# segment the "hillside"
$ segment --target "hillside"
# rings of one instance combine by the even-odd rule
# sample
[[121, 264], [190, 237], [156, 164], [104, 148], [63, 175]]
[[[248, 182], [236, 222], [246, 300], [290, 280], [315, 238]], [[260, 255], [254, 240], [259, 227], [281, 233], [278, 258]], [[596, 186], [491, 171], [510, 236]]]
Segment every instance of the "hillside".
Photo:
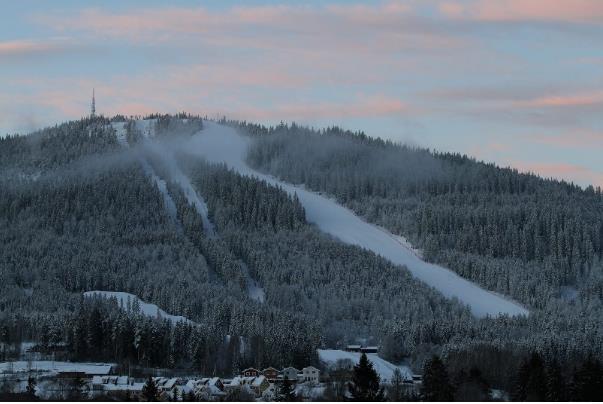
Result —
[[[227, 375], [246, 367], [320, 365], [317, 348], [336, 349], [360, 341], [381, 346], [380, 357], [395, 364], [404, 359], [417, 369], [435, 352], [445, 356], [451, 368], [462, 369], [496, 359], [498, 366], [482, 370], [485, 377], [500, 387], [508, 387], [521, 358], [533, 350], [552, 355], [567, 368], [589, 356], [603, 354], [602, 297], [603, 204], [600, 190], [587, 190], [450, 155], [409, 148], [334, 129], [317, 132], [295, 126], [264, 127], [234, 122], [208, 122], [192, 116], [152, 115], [148, 119], [98, 118], [69, 122], [30, 134], [0, 139], [0, 262], [0, 335], [8, 346], [36, 339], [46, 347], [65, 343], [70, 359], [158, 366]], [[121, 309], [114, 300], [82, 298], [84, 291], [128, 294], [187, 321], [171, 321]], [[422, 251], [426, 262], [408, 245], [398, 242], [401, 235]]]

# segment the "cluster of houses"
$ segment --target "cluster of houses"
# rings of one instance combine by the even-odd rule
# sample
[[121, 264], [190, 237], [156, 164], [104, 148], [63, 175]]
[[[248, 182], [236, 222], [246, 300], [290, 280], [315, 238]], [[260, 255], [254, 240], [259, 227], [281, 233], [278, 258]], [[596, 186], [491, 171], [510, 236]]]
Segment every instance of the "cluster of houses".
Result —
[[[274, 398], [281, 383], [288, 379], [293, 385], [305, 385], [309, 387], [319, 386], [320, 380], [320, 370], [311, 365], [300, 370], [290, 367], [280, 370], [270, 367], [261, 371], [254, 368], [249, 368], [242, 371], [240, 375], [230, 379], [222, 379], [218, 377], [206, 378], [178, 378], [154, 377], [153, 379], [162, 400], [176, 400], [188, 397], [192, 394], [196, 399], [216, 401], [220, 401], [236, 391], [243, 391], [256, 398]], [[114, 394], [127, 395], [134, 399], [141, 394], [145, 382], [141, 380], [136, 380], [127, 376], [94, 375], [90, 382], [90, 394], [91, 398]]]

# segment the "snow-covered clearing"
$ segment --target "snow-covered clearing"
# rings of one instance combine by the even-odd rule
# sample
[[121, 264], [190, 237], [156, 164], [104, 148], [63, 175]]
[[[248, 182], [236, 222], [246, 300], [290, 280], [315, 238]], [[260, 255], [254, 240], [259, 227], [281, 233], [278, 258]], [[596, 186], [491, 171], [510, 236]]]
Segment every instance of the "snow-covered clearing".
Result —
[[476, 317], [497, 316], [501, 314], [518, 315], [528, 315], [529, 311], [521, 305], [495, 293], [486, 290], [443, 267], [423, 261], [415, 251], [402, 243], [391, 233], [365, 221], [350, 210], [340, 205], [333, 200], [253, 170], [245, 162], [249, 139], [240, 135], [232, 128], [206, 121], [204, 130], [192, 137], [185, 146], [186, 151], [195, 153], [211, 162], [224, 163], [244, 175], [254, 176], [271, 184], [279, 186], [289, 193], [296, 194], [306, 211], [307, 220], [317, 225], [320, 229], [344, 242], [365, 248], [388, 259], [393, 263], [406, 266], [415, 277], [436, 289], [448, 298], [456, 298], [469, 306]]
[[178, 322], [185, 322], [194, 325], [195, 323], [187, 318], [182, 316], [168, 314], [163, 310], [154, 304], [144, 302], [135, 295], [125, 292], [103, 291], [89, 291], [83, 293], [84, 297], [101, 297], [107, 299], [116, 298], [121, 309], [124, 310], [132, 310], [133, 308], [134, 302], [138, 302], [141, 313], [146, 316], [161, 319], [166, 319], [175, 324]]
[[[393, 373], [396, 368], [399, 369], [404, 380], [412, 380], [412, 370], [406, 366], [397, 366], [381, 358], [376, 354], [369, 353], [367, 356], [369, 360], [373, 363], [375, 369], [381, 378], [381, 382], [387, 383], [391, 380]], [[344, 351], [342, 350], [318, 349], [319, 360], [329, 367], [336, 367], [338, 361], [349, 360], [354, 365], [358, 363], [360, 359], [361, 353]]]
[[248, 295], [250, 298], [260, 303], [265, 303], [265, 293], [263, 289], [254, 278], [252, 278], [249, 272], [247, 265], [243, 262], [241, 262], [241, 266], [246, 276], [246, 284]]
[[17, 373], [33, 371], [42, 372], [53, 374], [60, 372], [83, 372], [92, 375], [100, 375], [109, 374], [114, 364], [106, 363], [90, 363], [72, 362], [50, 361], [17, 361], [13, 362], [6, 362], [0, 363], [0, 373]]
[[126, 122], [112, 122], [111, 125], [114, 130], [115, 130], [117, 139], [119, 143], [123, 146], [128, 147], [128, 144], [126, 136]]

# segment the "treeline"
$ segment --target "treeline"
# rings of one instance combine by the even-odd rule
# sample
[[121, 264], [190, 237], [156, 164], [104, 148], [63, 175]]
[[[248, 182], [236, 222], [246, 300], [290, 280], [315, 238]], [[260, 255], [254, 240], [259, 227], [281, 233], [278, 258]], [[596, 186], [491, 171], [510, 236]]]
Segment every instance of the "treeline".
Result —
[[563, 368], [554, 358], [546, 358], [534, 352], [523, 358], [519, 366], [514, 370], [512, 378], [512, 385], [507, 394], [494, 390], [494, 397], [491, 386], [482, 374], [483, 365], [451, 372], [446, 363], [437, 356], [432, 357], [425, 363], [423, 371], [423, 381], [419, 396], [410, 398], [420, 399], [424, 401], [489, 401], [493, 399], [502, 400], [509, 399], [513, 401], [547, 401], [551, 402], [572, 401], [603, 401], [603, 366], [599, 360], [591, 357], [581, 362], [575, 364], [573, 368]]
[[26, 136], [16, 135], [9, 135], [0, 138], [0, 168], [6, 173], [14, 176], [32, 174], [36, 174], [43, 170], [52, 169], [88, 155], [113, 151], [117, 150], [118, 146], [117, 140], [109, 124], [109, 120], [102, 117], [97, 117], [71, 121], [34, 132]]

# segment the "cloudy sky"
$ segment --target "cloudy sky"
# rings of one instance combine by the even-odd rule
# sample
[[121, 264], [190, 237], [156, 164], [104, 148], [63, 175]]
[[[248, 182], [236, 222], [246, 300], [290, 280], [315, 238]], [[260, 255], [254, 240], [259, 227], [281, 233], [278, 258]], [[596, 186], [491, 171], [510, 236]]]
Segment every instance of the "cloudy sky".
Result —
[[3, 3], [0, 30], [0, 133], [20, 133], [68, 119], [78, 118], [88, 112], [92, 87], [97, 91], [97, 111], [106, 115], [185, 111], [212, 116], [222, 115], [266, 123], [295, 121], [317, 126], [336, 124], [373, 135], [442, 150], [466, 153], [483, 160], [572, 181], [603, 186], [603, 0], [493, 0], [311, 1], [302, 2], [268, 1], [130, 1], [21, 0]]

